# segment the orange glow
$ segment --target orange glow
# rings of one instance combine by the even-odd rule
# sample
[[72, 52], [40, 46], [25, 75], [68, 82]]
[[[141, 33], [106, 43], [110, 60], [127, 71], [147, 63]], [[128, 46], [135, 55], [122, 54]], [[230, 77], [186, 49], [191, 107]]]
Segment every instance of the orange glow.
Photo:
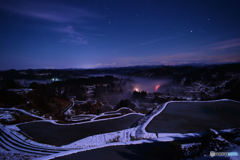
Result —
[[134, 88], [134, 91], [139, 92], [140, 91], [139, 88]]
[[160, 87], [160, 85], [158, 83], [155, 87], [155, 91], [158, 91]]

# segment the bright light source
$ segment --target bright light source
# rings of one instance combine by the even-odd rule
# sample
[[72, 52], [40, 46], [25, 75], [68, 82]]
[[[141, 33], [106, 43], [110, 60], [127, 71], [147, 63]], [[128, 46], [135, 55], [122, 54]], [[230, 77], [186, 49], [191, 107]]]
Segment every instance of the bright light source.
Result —
[[138, 87], [137, 89], [135, 86], [134, 91], [139, 92], [140, 91]]
[[157, 92], [159, 90], [160, 86], [158, 83], [155, 87], [155, 91]]

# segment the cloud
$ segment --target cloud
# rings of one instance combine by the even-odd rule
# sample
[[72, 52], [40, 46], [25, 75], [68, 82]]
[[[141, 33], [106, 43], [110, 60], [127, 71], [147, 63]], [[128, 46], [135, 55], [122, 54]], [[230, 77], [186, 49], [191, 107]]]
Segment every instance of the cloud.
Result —
[[106, 57], [102, 57], [101, 60], [100, 60], [93, 64], [91, 60], [86, 60], [85, 64], [77, 67], [84, 68], [94, 68], [115, 67], [124, 67], [129, 66], [150, 65], [177, 65], [198, 64], [212, 64], [231, 63], [240, 62], [240, 57], [238, 53], [239, 52], [229, 52], [226, 54], [211, 54], [210, 52], [200, 51], [195, 51], [197, 52], [174, 53], [166, 55], [162, 55], [159, 53], [158, 55], [146, 56], [125, 56], [114, 58]]
[[176, 39], [177, 37], [181, 37], [184, 35], [181, 33], [177, 33], [171, 36], [167, 35], [169, 36], [164, 36], [159, 38], [151, 39], [140, 43], [138, 44], [144, 46], [148, 45], [157, 44], [163, 41], [166, 41]]
[[[45, 26], [52, 31], [59, 33], [63, 37], [59, 41], [63, 43], [71, 43], [79, 45], [84, 45], [88, 44], [89, 37], [101, 35], [96, 33], [92, 33], [93, 27], [92, 22], [96, 22], [96, 21], [104, 19], [104, 16], [75, 5], [63, 4], [62, 1], [55, 1], [53, 0], [49, 1], [43, 0], [39, 1], [21, 0], [21, 2], [16, 0], [9, 0], [1, 2], [0, 10], [7, 12], [13, 13], [20, 16], [28, 17], [34, 19], [49, 22], [41, 24]], [[76, 29], [77, 28], [81, 28], [81, 32]]]
[[50, 21], [60, 23], [69, 23], [69, 22], [73, 23], [77, 23], [86, 22], [87, 19], [100, 19], [104, 17], [96, 13], [86, 10], [82, 8], [78, 8], [74, 6], [65, 5], [58, 2], [59, 3], [54, 3], [54, 1], [26, 1], [22, 0], [21, 2], [17, 1], [5, 1], [1, 4], [0, 9], [20, 15]]
[[209, 48], [213, 50], [222, 50], [234, 48], [239, 48], [240, 46], [240, 38], [234, 38], [236, 39], [232, 39], [218, 42], [210, 45]]
[[189, 64], [195, 64], [193, 63], [200, 64], [198, 63], [205, 64], [210, 64], [225, 63], [229, 63], [240, 62], [240, 56], [236, 53], [221, 54], [215, 55], [217, 54], [211, 54], [207, 52], [194, 52], [190, 53], [184, 53], [169, 55], [170, 56], [155, 57], [156, 59], [156, 63], [158, 62], [162, 64], [168, 65], [172, 65]]
[[103, 63], [89, 64], [80, 66], [80, 68], [104, 68], [115, 67], [119, 67], [118, 63], [114, 62], [109, 62], [111, 63]]
[[65, 34], [66, 36], [60, 40], [60, 42], [65, 43], [70, 43], [68, 42], [75, 44], [84, 45], [88, 44], [88, 41], [86, 36], [85, 36], [81, 33], [76, 31], [73, 26], [69, 25], [61, 28], [54, 29], [58, 32]]
[[[203, 52], [191, 52], [187, 53], [176, 53], [169, 55], [161, 56], [154, 55], [156, 56], [146, 56], [140, 57], [130, 56], [118, 58], [117, 61], [118, 62], [111, 66], [112, 67], [132, 66], [141, 65], [175, 65], [194, 64], [210, 64], [227, 63], [231, 63], [240, 62], [240, 57], [238, 53], [233, 52], [226, 54], [216, 55]], [[108, 62], [105, 63], [111, 64], [112, 63]], [[112, 60], [115, 61], [117, 60]]]

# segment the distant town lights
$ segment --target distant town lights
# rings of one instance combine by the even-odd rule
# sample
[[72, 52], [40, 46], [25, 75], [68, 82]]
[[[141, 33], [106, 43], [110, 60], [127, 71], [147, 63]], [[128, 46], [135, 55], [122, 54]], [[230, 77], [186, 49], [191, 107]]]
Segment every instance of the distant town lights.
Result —
[[60, 81], [60, 79], [58, 78], [52, 78], [51, 81], [53, 82]]

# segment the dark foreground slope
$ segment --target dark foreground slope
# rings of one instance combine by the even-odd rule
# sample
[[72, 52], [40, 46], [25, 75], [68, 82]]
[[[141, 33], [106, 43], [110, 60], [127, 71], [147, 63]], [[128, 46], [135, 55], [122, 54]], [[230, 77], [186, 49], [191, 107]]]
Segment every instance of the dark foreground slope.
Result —
[[68, 159], [76, 160], [80, 159], [87, 160], [139, 160], [159, 160], [164, 159], [162, 160], [171, 159], [179, 159], [181, 156], [178, 151], [177, 151], [175, 146], [169, 143], [146, 143], [142, 144], [134, 145], [116, 146], [108, 147], [92, 150], [87, 151], [56, 158], [55, 160], [70, 160]]

